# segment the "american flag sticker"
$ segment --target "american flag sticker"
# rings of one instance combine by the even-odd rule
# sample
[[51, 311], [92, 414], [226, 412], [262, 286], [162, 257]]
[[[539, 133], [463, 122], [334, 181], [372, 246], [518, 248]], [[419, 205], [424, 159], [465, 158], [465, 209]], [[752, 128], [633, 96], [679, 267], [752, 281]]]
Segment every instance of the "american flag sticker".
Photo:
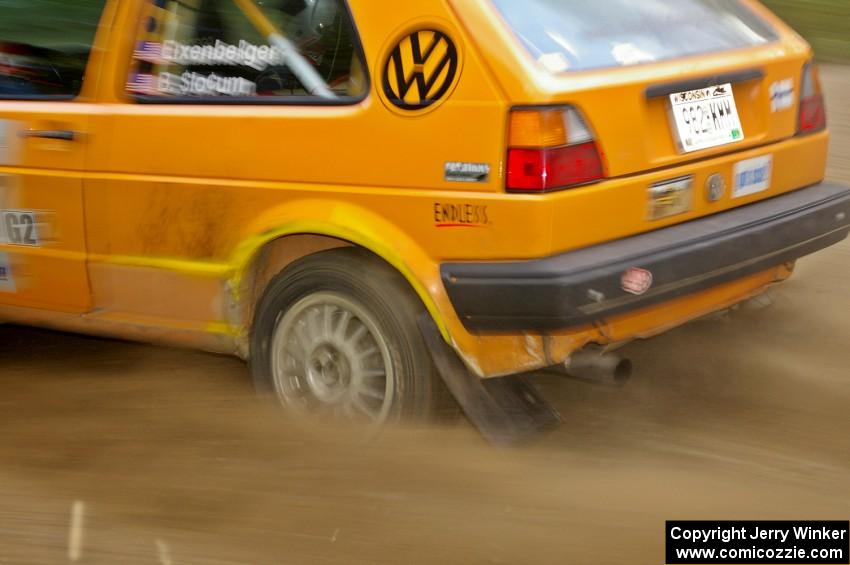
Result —
[[154, 87], [154, 77], [152, 74], [136, 73], [132, 73], [127, 84], [127, 91], [139, 94], [155, 94], [156, 90]]
[[158, 64], [162, 63], [162, 44], [158, 42], [144, 41], [139, 41], [136, 46], [133, 56], [136, 60]]

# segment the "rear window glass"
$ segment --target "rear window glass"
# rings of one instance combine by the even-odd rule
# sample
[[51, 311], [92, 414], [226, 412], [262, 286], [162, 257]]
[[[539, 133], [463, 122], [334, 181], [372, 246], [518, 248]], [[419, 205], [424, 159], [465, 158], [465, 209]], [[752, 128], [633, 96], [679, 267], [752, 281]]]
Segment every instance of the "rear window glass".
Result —
[[492, 0], [520, 40], [542, 66], [553, 73], [649, 63], [700, 54], [757, 46], [777, 40], [776, 32], [738, 0]]
[[367, 81], [356, 32], [346, 5], [342, 0], [146, 0], [146, 12], [141, 22], [126, 89], [142, 99], [152, 101], [262, 102], [299, 101], [309, 103], [320, 100], [343, 103], [361, 98], [365, 93]]

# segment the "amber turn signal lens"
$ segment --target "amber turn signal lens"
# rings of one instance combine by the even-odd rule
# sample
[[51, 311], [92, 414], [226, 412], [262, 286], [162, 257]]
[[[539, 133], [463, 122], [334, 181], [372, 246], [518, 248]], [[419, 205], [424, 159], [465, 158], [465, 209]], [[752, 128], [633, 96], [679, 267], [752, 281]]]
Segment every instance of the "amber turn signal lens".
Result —
[[534, 109], [524, 110], [515, 110], [511, 113], [509, 147], [541, 148], [562, 146], [568, 144], [568, 134], [565, 113], [561, 108], [538, 110]]

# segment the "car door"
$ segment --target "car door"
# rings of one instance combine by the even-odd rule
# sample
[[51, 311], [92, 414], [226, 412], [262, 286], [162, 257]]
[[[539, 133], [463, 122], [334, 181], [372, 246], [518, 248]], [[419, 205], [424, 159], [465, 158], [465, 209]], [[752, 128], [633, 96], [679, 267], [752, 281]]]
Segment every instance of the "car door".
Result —
[[[247, 227], [264, 207], [297, 197], [296, 193], [255, 187], [261, 180], [286, 178], [295, 181], [322, 168], [331, 179], [330, 167], [316, 162], [331, 151], [322, 139], [351, 139], [362, 121], [360, 104], [369, 89], [356, 31], [344, 0], [324, 0], [315, 3], [247, 0], [130, 0], [117, 15], [116, 26], [124, 31], [111, 37], [108, 65], [101, 82], [101, 98], [108, 103], [93, 117], [89, 166], [98, 173], [85, 182], [86, 227], [89, 249], [89, 273], [94, 309], [100, 317], [169, 328], [204, 328], [223, 317], [220, 277], [229, 271], [228, 262]], [[283, 64], [285, 36], [299, 39], [298, 72]]]
[[87, 276], [83, 202], [83, 181], [90, 116], [95, 106], [91, 96], [95, 91], [98, 32], [107, 0], [3, 0], [0, 4], [0, 306], [15, 306], [81, 313], [91, 307]]

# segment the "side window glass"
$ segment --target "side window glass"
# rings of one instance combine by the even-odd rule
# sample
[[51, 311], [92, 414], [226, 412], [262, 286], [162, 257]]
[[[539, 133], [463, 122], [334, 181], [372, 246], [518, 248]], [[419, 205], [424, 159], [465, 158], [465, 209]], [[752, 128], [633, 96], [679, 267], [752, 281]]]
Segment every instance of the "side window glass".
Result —
[[81, 90], [86, 67], [106, 0], [0, 0], [0, 99], [63, 99], [77, 97]]
[[351, 103], [362, 99], [368, 87], [362, 53], [350, 13], [344, 0], [145, 0], [146, 4], [135, 46], [126, 89], [142, 102], [281, 103]]

